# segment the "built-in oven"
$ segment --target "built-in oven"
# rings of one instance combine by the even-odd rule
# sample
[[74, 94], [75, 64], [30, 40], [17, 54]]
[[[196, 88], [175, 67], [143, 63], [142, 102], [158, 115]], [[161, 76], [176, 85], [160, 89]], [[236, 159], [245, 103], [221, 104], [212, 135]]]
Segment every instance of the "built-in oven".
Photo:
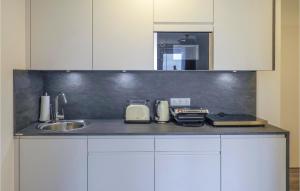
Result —
[[154, 35], [154, 70], [164, 70], [168, 71], [173, 70], [208, 70], [212, 68], [212, 32], [155, 32]]

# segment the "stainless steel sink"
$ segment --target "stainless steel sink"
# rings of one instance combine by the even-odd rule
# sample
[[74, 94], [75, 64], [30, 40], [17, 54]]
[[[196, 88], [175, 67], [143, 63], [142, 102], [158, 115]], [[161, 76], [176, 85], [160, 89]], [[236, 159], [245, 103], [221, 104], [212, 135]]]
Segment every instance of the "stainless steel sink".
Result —
[[61, 120], [59, 121], [50, 122], [44, 123], [40, 123], [37, 128], [42, 130], [49, 131], [70, 131], [78, 129], [81, 129], [86, 127], [86, 122], [83, 120]]

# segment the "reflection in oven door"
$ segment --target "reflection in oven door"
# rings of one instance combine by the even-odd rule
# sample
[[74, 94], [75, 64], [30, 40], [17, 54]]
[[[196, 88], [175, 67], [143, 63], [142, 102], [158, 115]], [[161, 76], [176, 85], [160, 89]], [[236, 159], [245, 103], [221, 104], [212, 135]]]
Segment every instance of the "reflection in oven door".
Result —
[[209, 51], [210, 47], [209, 45], [210, 41], [210, 33], [171, 33], [161, 32], [156, 34], [157, 45], [156, 50], [157, 55], [155, 68], [158, 70], [208, 70], [209, 68], [210, 55]]

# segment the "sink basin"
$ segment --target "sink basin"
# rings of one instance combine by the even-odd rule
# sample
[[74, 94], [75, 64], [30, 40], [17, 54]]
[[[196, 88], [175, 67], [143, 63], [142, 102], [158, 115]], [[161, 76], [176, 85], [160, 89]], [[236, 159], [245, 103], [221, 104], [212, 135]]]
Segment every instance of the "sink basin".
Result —
[[40, 123], [37, 128], [42, 130], [49, 131], [70, 131], [78, 129], [81, 129], [86, 127], [86, 124], [84, 120], [62, 120], [60, 121], [51, 122], [45, 123]]

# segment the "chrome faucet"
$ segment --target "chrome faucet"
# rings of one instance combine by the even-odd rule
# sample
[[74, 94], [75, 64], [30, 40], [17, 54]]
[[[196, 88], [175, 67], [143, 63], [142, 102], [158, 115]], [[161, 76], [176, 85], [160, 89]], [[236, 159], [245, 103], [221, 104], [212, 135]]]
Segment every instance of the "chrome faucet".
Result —
[[55, 98], [55, 112], [54, 117], [55, 121], [59, 120], [63, 120], [64, 118], [64, 111], [62, 107], [61, 113], [61, 115], [58, 110], [59, 110], [59, 101], [60, 95], [63, 99], [64, 104], [68, 104], [67, 103], [66, 95], [62, 92], [60, 92]]

